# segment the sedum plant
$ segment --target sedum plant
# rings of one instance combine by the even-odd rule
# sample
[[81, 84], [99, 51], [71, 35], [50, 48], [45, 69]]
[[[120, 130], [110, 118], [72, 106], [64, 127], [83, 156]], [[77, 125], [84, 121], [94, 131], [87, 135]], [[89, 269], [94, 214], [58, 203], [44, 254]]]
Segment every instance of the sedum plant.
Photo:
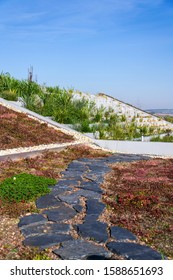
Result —
[[39, 197], [39, 196], [47, 194], [51, 191], [50, 190], [47, 186], [52, 185], [56, 183], [55, 179], [48, 178], [25, 173], [21, 173], [21, 174], [16, 175], [6, 179], [0, 184], [0, 199], [4, 202], [23, 202], [32, 201]]

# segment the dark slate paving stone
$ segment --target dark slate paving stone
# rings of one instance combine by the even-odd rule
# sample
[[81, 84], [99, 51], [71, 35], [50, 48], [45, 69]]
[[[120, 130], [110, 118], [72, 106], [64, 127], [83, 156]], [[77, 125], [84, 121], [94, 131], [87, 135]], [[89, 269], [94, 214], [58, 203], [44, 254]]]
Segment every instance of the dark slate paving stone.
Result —
[[162, 258], [161, 254], [151, 248], [147, 246], [134, 243], [122, 242], [111, 242], [107, 244], [108, 249], [114, 253], [123, 256], [127, 259], [132, 260], [161, 260]]
[[98, 170], [96, 171], [92, 170], [88, 172], [87, 175], [88, 177], [88, 175], [91, 176], [95, 176], [97, 178], [102, 177], [103, 179], [103, 176], [108, 172], [103, 172], [102, 170]]
[[90, 224], [92, 220], [93, 223], [95, 221], [96, 223], [97, 219], [98, 221], [99, 215], [95, 214], [97, 215], [93, 214], [91, 215], [86, 215], [84, 221], [85, 219], [86, 224], [87, 223], [89, 222]]
[[96, 221], [90, 220], [92, 221], [86, 220], [88, 221], [83, 223], [85, 224], [77, 225], [77, 227], [78, 231], [81, 236], [85, 238], [88, 238], [94, 241], [99, 242], [106, 242], [108, 238], [107, 228], [107, 224], [99, 222], [100, 221]]
[[83, 208], [81, 205], [77, 204], [72, 206], [74, 207], [73, 208], [78, 212], [82, 212]]
[[68, 220], [74, 217], [77, 213], [75, 210], [67, 206], [63, 205], [62, 205], [58, 208], [57, 208], [49, 210], [45, 210], [43, 213], [47, 215], [49, 221], [60, 222], [64, 220]]
[[88, 260], [110, 260], [110, 258], [107, 258], [103, 256], [98, 255], [94, 254], [96, 255], [90, 255], [85, 259]]
[[88, 169], [94, 169], [107, 168], [106, 162], [104, 161], [94, 161], [90, 162], [87, 166], [90, 168]]
[[62, 201], [72, 205], [78, 204], [79, 202], [79, 198], [80, 196], [79, 191], [75, 191], [77, 192], [74, 192], [70, 194], [64, 195], [60, 195], [58, 196], [61, 201], [62, 199]]
[[103, 192], [99, 186], [99, 184], [95, 182], [82, 182], [80, 186], [77, 187], [79, 188], [89, 190], [100, 193], [104, 193]]
[[36, 204], [37, 208], [41, 209], [45, 208], [52, 207], [60, 206], [61, 202], [57, 199], [56, 199], [54, 195], [50, 194], [46, 195], [40, 197], [36, 200]]
[[57, 223], [52, 223], [49, 227], [50, 232], [53, 233], [58, 233], [60, 234], [65, 233], [69, 233], [70, 231], [70, 226], [69, 224]]
[[69, 187], [62, 188], [60, 187], [61, 188], [56, 187], [51, 189], [51, 193], [50, 194], [54, 195], [56, 197], [59, 195], [65, 194], [67, 191], [71, 191], [74, 189]]
[[92, 259], [94, 259], [89, 257], [96, 256], [98, 257], [95, 259], [108, 259], [110, 258], [112, 254], [108, 251], [103, 248], [104, 247], [99, 246], [87, 241], [81, 240], [77, 239], [79, 240], [68, 241], [63, 243], [62, 244], [60, 248], [53, 251], [55, 254], [61, 257], [61, 259], [68, 260], [77, 260]]
[[68, 234], [70, 231], [70, 225], [66, 224], [54, 223], [48, 223], [50, 222], [40, 225], [31, 225], [22, 229], [21, 230], [22, 234], [26, 237], [34, 235], [47, 234], [56, 234], [54, 233], [63, 234]]
[[34, 224], [42, 224], [47, 222], [47, 220], [43, 215], [39, 214], [31, 214], [33, 215], [29, 215], [21, 218], [19, 224], [18, 222], [18, 227], [29, 226], [27, 225]]
[[90, 180], [94, 182], [98, 182], [96, 183], [101, 184], [103, 181], [104, 180], [102, 175], [95, 175], [95, 173], [92, 173], [90, 172], [86, 174], [83, 176], [84, 178]]
[[137, 237], [132, 233], [128, 230], [117, 226], [112, 226], [110, 229], [110, 234], [112, 238], [114, 238], [119, 241], [122, 240], [128, 239], [131, 240], [137, 240]]
[[89, 199], [93, 198], [94, 199], [99, 199], [97, 200], [101, 199], [101, 193], [100, 193], [93, 191], [81, 189], [79, 189], [79, 190], [70, 194], [66, 195], [59, 195], [58, 198], [64, 202], [65, 202], [73, 206], [74, 205], [79, 204], [79, 200], [81, 196], [82, 196]]
[[23, 242], [25, 246], [29, 246], [40, 247], [38, 248], [43, 249], [51, 247], [60, 243], [68, 240], [72, 240], [72, 237], [70, 235], [64, 234], [44, 234], [46, 235], [41, 235], [33, 236], [26, 238]]
[[88, 190], [84, 190], [82, 189], [78, 191], [78, 195], [81, 196], [86, 197], [84, 198], [93, 199], [91, 198], [95, 199], [100, 200], [102, 195], [100, 193]]
[[67, 178], [75, 178], [77, 176], [82, 176], [83, 172], [82, 171], [78, 171], [74, 170], [73, 172], [73, 170], [69, 171], [71, 170], [67, 170], [60, 173], [65, 176]]
[[87, 215], [95, 215], [99, 216], [103, 211], [105, 208], [105, 204], [94, 199], [90, 199], [87, 201], [86, 210]]
[[73, 176], [72, 174], [70, 175], [66, 174], [68, 175], [63, 177], [64, 179], [68, 178], [69, 181], [79, 181], [79, 182], [83, 180], [82, 175], [83, 177], [83, 173], [81, 171], [80, 175], [76, 175], [74, 171]]
[[91, 158], [80, 158], [79, 157], [78, 162], [87, 164], [92, 162], [94, 160]]
[[69, 171], [71, 171], [76, 172], [74, 171], [86, 172], [88, 170], [87, 166], [81, 163], [77, 162], [74, 162], [70, 163], [67, 169]]
[[63, 188], [68, 188], [70, 186], [75, 186], [79, 185], [80, 180], [81, 182], [81, 176], [79, 181], [78, 179], [79, 179], [77, 176], [77, 179], [68, 179], [60, 180], [60, 181], [56, 183], [54, 187]]
[[43, 234], [45, 229], [46, 229], [46, 228], [45, 224], [37, 225], [33, 225], [32, 223], [32, 225], [25, 227], [21, 229], [22, 234], [26, 237], [34, 235]]
[[116, 154], [118, 155], [114, 155], [108, 158], [107, 161], [107, 162], [111, 163], [116, 162], [128, 162], [140, 160], [145, 160], [149, 159], [149, 157], [140, 155], [134, 155], [130, 154], [132, 155], [122, 154]]
[[91, 171], [96, 173], [96, 175], [101, 173], [101, 174], [109, 172], [111, 169], [107, 166], [105, 164], [105, 167], [102, 163], [102, 165], [91, 165], [93, 164], [89, 165], [89, 168]]

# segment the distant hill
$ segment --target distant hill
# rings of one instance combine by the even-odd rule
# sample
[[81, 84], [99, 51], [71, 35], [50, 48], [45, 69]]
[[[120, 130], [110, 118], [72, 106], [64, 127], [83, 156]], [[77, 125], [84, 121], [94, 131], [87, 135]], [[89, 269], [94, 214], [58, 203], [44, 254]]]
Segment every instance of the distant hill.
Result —
[[152, 114], [156, 114], [169, 115], [173, 115], [173, 109], [148, 109], [145, 111]]

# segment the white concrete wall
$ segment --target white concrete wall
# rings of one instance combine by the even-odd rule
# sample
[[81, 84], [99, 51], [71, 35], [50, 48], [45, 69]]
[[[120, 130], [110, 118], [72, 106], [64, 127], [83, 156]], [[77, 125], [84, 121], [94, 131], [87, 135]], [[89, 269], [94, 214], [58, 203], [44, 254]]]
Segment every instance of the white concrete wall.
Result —
[[135, 154], [139, 154], [152, 155], [173, 157], [173, 143], [150, 142], [127, 141], [104, 140], [94, 140], [96, 144], [103, 148], [108, 149], [112, 151], [124, 153]]

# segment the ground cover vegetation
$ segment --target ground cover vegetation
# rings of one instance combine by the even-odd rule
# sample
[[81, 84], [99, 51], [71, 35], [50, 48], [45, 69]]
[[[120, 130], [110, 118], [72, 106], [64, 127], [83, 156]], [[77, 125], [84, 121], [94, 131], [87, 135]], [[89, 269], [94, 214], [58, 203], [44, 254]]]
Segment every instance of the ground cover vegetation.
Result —
[[26, 202], [34, 200], [38, 198], [39, 196], [47, 194], [50, 192], [49, 185], [52, 185], [56, 183], [56, 179], [47, 178], [42, 176], [38, 176], [30, 174], [25, 173], [21, 173], [6, 179], [0, 184], [0, 198], [4, 203], [7, 202]]
[[126, 116], [121, 114], [116, 114], [111, 108], [107, 109], [103, 107], [97, 108], [95, 103], [83, 98], [78, 100], [73, 98], [73, 89], [68, 90], [57, 87], [51, 87], [44, 85], [42, 86], [33, 81], [27, 80], [18, 80], [12, 77], [8, 74], [0, 73], [0, 96], [8, 100], [15, 100], [22, 99], [25, 107], [44, 116], [49, 116], [59, 123], [70, 124], [77, 130], [81, 132], [91, 132], [97, 135], [101, 139], [131, 140], [135, 138], [139, 138], [143, 135], [145, 136], [153, 134], [158, 134], [163, 132], [157, 127], [145, 125], [136, 121], [136, 116], [130, 119]]
[[[173, 229], [172, 225], [173, 221], [172, 215], [173, 211], [173, 159], [150, 159], [152, 160], [129, 163], [120, 163], [112, 165], [112, 171], [106, 176], [102, 187], [105, 193], [101, 199], [106, 203], [107, 208], [102, 218], [103, 222], [105, 218], [110, 224], [123, 227], [129, 230], [138, 236], [140, 242], [143, 242], [159, 251], [169, 258], [173, 259], [172, 235]], [[58, 152], [46, 152], [37, 157], [14, 161], [11, 160], [0, 162], [0, 185], [9, 178], [13, 178], [22, 173], [59, 180], [61, 176], [60, 172], [66, 169], [67, 165], [74, 159], [85, 157], [90, 158], [107, 156], [110, 154], [100, 150], [96, 150], [84, 145], [77, 145]], [[19, 202], [13, 200], [11, 201], [6, 200], [5, 203], [1, 198], [0, 203], [0, 213], [1, 217], [0, 224], [0, 259], [56, 259], [56, 256], [49, 249], [41, 252], [37, 249], [26, 247], [22, 245], [23, 236], [21, 235], [17, 225], [20, 216], [40, 211], [36, 207], [34, 201], [23, 200]]]
[[105, 192], [103, 200], [107, 205], [107, 219], [114, 225], [120, 226], [125, 228], [137, 235], [140, 240], [153, 247], [168, 257], [173, 258], [173, 159], [151, 159], [151, 160], [132, 163], [116, 164], [112, 166], [112, 172], [107, 175], [104, 184], [102, 186]]
[[153, 142], [171, 142], [169, 143], [173, 142], [173, 135], [165, 135], [164, 137], [156, 136], [157, 137], [152, 137], [150, 141]]
[[163, 118], [167, 121], [173, 123], [173, 116], [168, 115], [164, 115]]
[[[20, 232], [17, 226], [20, 216], [32, 213], [38, 213], [39, 211], [36, 207], [34, 197], [37, 197], [43, 193], [42, 191], [47, 192], [47, 184], [51, 185], [61, 177], [60, 172], [65, 170], [67, 166], [72, 160], [83, 157], [88, 158], [103, 157], [111, 154], [100, 150], [96, 150], [84, 145], [80, 145], [76, 146], [73, 146], [62, 151], [56, 152], [45, 152], [41, 155], [33, 158], [27, 158], [20, 160], [8, 160], [0, 162], [0, 218], [0, 259], [37, 259], [35, 260], [44, 259], [58, 259], [49, 249], [40, 252], [37, 248], [24, 247], [22, 244], [23, 237]], [[28, 185], [22, 181], [26, 178], [30, 178], [29, 191], [30, 192], [32, 188], [32, 193], [34, 196], [28, 198]], [[19, 188], [15, 193], [14, 191], [14, 183], [16, 183]], [[11, 200], [7, 196], [8, 191], [12, 191]], [[36, 179], [39, 184], [39, 189], [36, 185]], [[6, 185], [7, 189], [3, 190]], [[46, 180], [46, 186], [44, 185]]]
[[62, 131], [51, 128], [46, 123], [42, 123], [38, 121], [28, 117], [27, 115], [22, 113], [16, 112], [4, 106], [0, 105], [0, 148], [1, 150], [20, 147], [24, 147], [35, 146], [43, 144], [59, 143], [70, 142], [74, 141], [73, 137], [62, 132]]

